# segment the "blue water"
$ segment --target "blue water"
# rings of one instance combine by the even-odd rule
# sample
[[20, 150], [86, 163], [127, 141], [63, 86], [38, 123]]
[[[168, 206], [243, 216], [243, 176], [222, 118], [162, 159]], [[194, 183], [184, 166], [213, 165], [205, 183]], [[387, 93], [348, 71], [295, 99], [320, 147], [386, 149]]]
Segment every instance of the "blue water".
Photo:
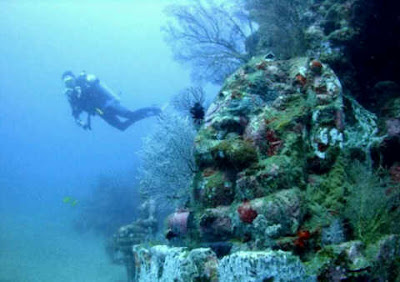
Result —
[[108, 262], [104, 251], [102, 238], [93, 234], [78, 234], [71, 227], [71, 221], [79, 210], [79, 205], [72, 207], [62, 203], [63, 196], [72, 195], [78, 199], [87, 195], [99, 176], [106, 175], [134, 181], [136, 169], [140, 161], [136, 153], [140, 150], [142, 139], [155, 123], [154, 118], [141, 121], [124, 132], [119, 132], [96, 117], [92, 122], [93, 131], [87, 132], [76, 126], [71, 115], [69, 106], [64, 96], [60, 76], [66, 70], [77, 72], [83, 70], [95, 74], [109, 86], [121, 95], [122, 103], [132, 109], [152, 105], [162, 105], [180, 90], [189, 85], [189, 72], [173, 61], [170, 50], [164, 42], [160, 27], [166, 21], [163, 11], [166, 1], [39, 1], [10, 1], [0, 1], [0, 245], [0, 281], [124, 281], [125, 270]]

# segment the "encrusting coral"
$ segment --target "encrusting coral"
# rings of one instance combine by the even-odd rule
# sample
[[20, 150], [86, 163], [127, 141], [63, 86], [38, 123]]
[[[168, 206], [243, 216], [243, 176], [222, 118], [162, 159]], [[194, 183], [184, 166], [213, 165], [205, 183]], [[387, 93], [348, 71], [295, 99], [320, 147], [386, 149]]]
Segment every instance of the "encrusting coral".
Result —
[[[310, 261], [317, 255], [323, 257], [323, 249], [332, 244], [339, 244], [350, 239], [362, 239], [354, 233], [356, 226], [347, 224], [350, 217], [346, 214], [349, 196], [356, 191], [349, 174], [353, 157], [359, 157], [369, 166], [372, 151], [382, 139], [378, 137], [373, 115], [369, 113], [358, 104], [343, 96], [341, 83], [330, 67], [319, 60], [308, 58], [300, 58], [284, 61], [266, 60], [262, 57], [257, 57], [229, 77], [205, 116], [205, 124], [200, 128], [195, 146], [195, 154], [201, 173], [192, 187], [197, 192], [192, 200], [198, 203], [192, 213], [194, 225], [191, 240], [200, 243], [218, 240], [218, 233], [223, 232], [224, 240], [231, 239], [234, 244], [231, 250], [261, 250], [267, 247], [286, 250], [297, 254], [305, 261]], [[322, 277], [326, 268], [321, 265], [313, 272]], [[211, 191], [209, 183], [215, 176], [219, 176], [218, 186], [213, 183]], [[362, 275], [369, 275], [367, 269], [362, 269]], [[345, 108], [344, 100], [352, 106]], [[377, 230], [371, 230], [375, 235]], [[353, 277], [346, 272], [347, 277]]]
[[[190, 251], [168, 247], [149, 249], [134, 248], [141, 277], [173, 277], [180, 281], [230, 281], [239, 278], [245, 281], [344, 281], [395, 281], [399, 279], [400, 231], [398, 226], [400, 195], [400, 110], [398, 68], [399, 64], [392, 64], [400, 57], [392, 42], [393, 36], [398, 33], [395, 13], [384, 8], [391, 4], [394, 12], [398, 4], [375, 0], [368, 1], [352, 0], [337, 1], [325, 0], [307, 2], [269, 1], [267, 5], [257, 6], [263, 1], [249, 1], [250, 7], [260, 7], [250, 11], [254, 18], [262, 23], [259, 30], [251, 37], [261, 52], [229, 76], [208, 109], [195, 139], [194, 157], [197, 167], [191, 185], [191, 200], [185, 206], [185, 232], [175, 232], [170, 244], [182, 243], [196, 249]], [[269, 34], [263, 34], [271, 25], [283, 21], [275, 17], [291, 15], [287, 23], [295, 25], [287, 37], [296, 44], [281, 47], [282, 42], [273, 48], [281, 53], [276, 56], [266, 49], [280, 29]], [[265, 17], [264, 9], [281, 7], [285, 6], [285, 13], [270, 13], [271, 17]], [[285, 60], [289, 53], [304, 56]], [[380, 51], [380, 44], [390, 55]], [[216, 258], [210, 250], [218, 253]]]

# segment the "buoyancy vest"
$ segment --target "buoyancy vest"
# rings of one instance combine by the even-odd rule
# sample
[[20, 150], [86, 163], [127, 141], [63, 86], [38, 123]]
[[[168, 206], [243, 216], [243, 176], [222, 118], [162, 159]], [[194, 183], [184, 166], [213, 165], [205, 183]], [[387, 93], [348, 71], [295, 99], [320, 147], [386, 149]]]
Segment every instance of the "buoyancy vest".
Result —
[[79, 100], [80, 107], [85, 111], [91, 114], [101, 114], [110, 103], [114, 102], [119, 101], [119, 97], [94, 75], [83, 72], [77, 77], [77, 84], [81, 89], [82, 94]]

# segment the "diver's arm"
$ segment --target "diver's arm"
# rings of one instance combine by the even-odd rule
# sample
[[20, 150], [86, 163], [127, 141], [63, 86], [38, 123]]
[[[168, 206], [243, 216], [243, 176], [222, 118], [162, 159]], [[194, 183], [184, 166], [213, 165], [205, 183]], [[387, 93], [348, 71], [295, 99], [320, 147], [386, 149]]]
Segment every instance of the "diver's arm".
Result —
[[72, 111], [72, 115], [77, 125], [83, 127], [84, 124], [80, 118], [82, 111], [72, 100], [71, 98], [70, 100], [69, 100]]
[[81, 120], [80, 115], [81, 117], [82, 110], [79, 108], [75, 106], [74, 107], [72, 103], [71, 105], [72, 109], [72, 116], [73, 116], [76, 123], [79, 126], [86, 130], [89, 129], [91, 129], [90, 120], [90, 114], [88, 114], [87, 122], [85, 123]]
[[91, 130], [91, 116], [88, 112], [86, 123], [81, 120], [80, 117], [80, 115], [81, 111], [76, 117], [74, 114], [75, 121], [77, 124], [78, 125], [84, 129], [85, 130]]
[[87, 118], [86, 125], [85, 123], [82, 127], [86, 130], [91, 130], [91, 117], [90, 113], [88, 113]]
[[87, 128], [85, 128], [85, 124], [80, 118], [80, 113], [77, 115], [75, 115], [73, 114], [76, 124], [81, 127], [85, 129]]
[[[90, 123], [89, 126], [88, 126], [81, 120], [80, 116], [83, 111], [79, 105], [79, 99], [82, 93], [81, 94], [81, 89], [80, 87], [76, 87], [73, 89], [67, 89], [66, 92], [72, 111], [72, 115], [77, 125], [85, 129], [85, 130], [89, 128], [90, 128]], [[89, 121], [90, 122], [90, 118]]]

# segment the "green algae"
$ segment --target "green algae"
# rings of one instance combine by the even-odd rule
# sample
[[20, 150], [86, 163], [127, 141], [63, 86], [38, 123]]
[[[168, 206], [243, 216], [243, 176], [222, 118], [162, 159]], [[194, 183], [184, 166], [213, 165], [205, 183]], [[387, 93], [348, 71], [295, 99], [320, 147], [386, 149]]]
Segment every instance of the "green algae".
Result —
[[211, 154], [216, 163], [217, 167], [226, 168], [240, 170], [250, 166], [252, 164], [257, 161], [257, 152], [254, 146], [249, 142], [237, 138], [233, 139], [229, 139], [220, 141], [217, 145], [211, 148]]
[[323, 175], [309, 175], [309, 183], [306, 190], [306, 195], [308, 206], [308, 211], [312, 217], [307, 224], [308, 228], [311, 229], [317, 228], [323, 226], [329, 225], [334, 218], [343, 214], [346, 201], [346, 197], [348, 193], [349, 185], [346, 174], [346, 168], [344, 159], [340, 156], [336, 162], [328, 173]]
[[260, 160], [258, 164], [241, 172], [238, 176], [239, 180], [237, 181], [236, 192], [236, 200], [241, 201], [245, 199], [252, 199], [266, 196], [277, 191], [294, 187], [304, 187], [305, 185], [303, 171], [301, 166], [291, 161], [289, 157], [282, 155], [276, 155]]
[[398, 197], [396, 193], [388, 194], [386, 192], [390, 184], [389, 179], [379, 176], [366, 166], [356, 161], [349, 170], [350, 191], [346, 199], [347, 205], [345, 215], [348, 219], [352, 228], [356, 238], [366, 243], [374, 242], [385, 234], [389, 234], [396, 231], [391, 222], [400, 220], [400, 212], [397, 207], [396, 201], [393, 202], [394, 198]]
[[309, 111], [309, 107], [303, 94], [292, 94], [285, 100], [283, 106], [282, 104], [283, 109], [277, 110], [272, 108], [268, 109], [265, 113], [265, 119], [267, 122], [269, 127], [279, 133], [285, 131], [288, 127], [306, 116]]
[[227, 180], [223, 172], [218, 171], [210, 176], [204, 178], [205, 183], [203, 201], [205, 207], [215, 207], [219, 205], [227, 205], [232, 203], [234, 195], [234, 190], [233, 183]]

